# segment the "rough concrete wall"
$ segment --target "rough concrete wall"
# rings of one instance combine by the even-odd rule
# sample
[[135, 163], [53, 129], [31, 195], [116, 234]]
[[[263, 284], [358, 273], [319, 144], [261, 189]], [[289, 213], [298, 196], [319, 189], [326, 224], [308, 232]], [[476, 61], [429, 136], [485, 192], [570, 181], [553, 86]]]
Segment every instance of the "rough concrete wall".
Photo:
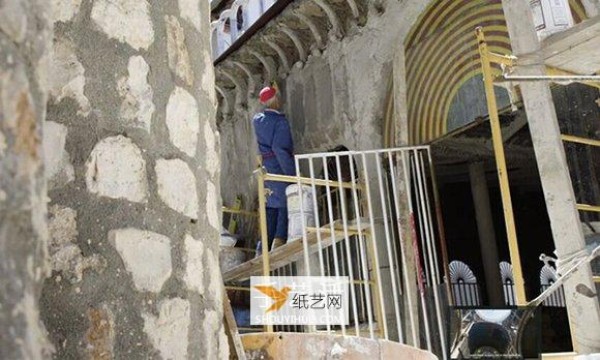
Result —
[[312, 56], [302, 68], [294, 67], [286, 80], [287, 108], [292, 124], [298, 152], [309, 152], [326, 150], [342, 143], [353, 150], [364, 150], [383, 147], [383, 122], [386, 97], [388, 93], [391, 78], [393, 58], [397, 48], [401, 44], [399, 23], [408, 21], [404, 14], [405, 3], [397, 1], [385, 1], [383, 14], [371, 8], [365, 25], [361, 27], [353, 25], [342, 40], [331, 40], [323, 53], [318, 56]]
[[[352, 150], [365, 150], [383, 147], [383, 129], [385, 102], [390, 83], [394, 55], [401, 42], [399, 35], [404, 28], [397, 25], [406, 20], [415, 21], [404, 16], [405, 3], [397, 1], [386, 1], [382, 15], [371, 8], [365, 26], [352, 25], [341, 40], [331, 39], [323, 53], [314, 52], [303, 66], [296, 64], [285, 80], [280, 80], [285, 102], [285, 111], [290, 121], [297, 153], [324, 151], [342, 143]], [[220, 129], [222, 137], [222, 151], [240, 156], [227, 157], [229, 164], [223, 163], [222, 175], [223, 200], [230, 203], [238, 192], [255, 193], [255, 187], [248, 187], [247, 154], [252, 154], [252, 169], [255, 163], [256, 144], [248, 139], [247, 127], [255, 107], [249, 106], [250, 110], [240, 109], [230, 116], [224, 118]]]
[[40, 296], [43, 280], [47, 273], [47, 238], [44, 170], [42, 147], [42, 125], [45, 117], [47, 90], [43, 76], [47, 71], [48, 44], [50, 40], [51, 24], [44, 0], [30, 0], [26, 1], [8, 0], [0, 2], [0, 334], [0, 359], [41, 359], [49, 356], [51, 350], [40, 318], [37, 300]]
[[48, 180], [51, 275], [45, 282], [42, 300], [42, 316], [55, 347], [57, 358], [142, 359], [227, 358], [228, 349], [222, 325], [221, 280], [218, 268], [219, 199], [218, 138], [214, 121], [215, 105], [214, 76], [209, 53], [209, 4], [204, 0], [54, 0], [54, 28], [52, 74], [44, 141]]

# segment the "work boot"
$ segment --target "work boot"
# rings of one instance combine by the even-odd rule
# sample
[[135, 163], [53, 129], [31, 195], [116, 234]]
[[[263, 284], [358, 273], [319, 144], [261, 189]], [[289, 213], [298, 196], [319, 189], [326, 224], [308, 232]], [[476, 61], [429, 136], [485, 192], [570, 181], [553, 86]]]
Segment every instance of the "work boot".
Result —
[[284, 240], [280, 238], [274, 238], [273, 241], [270, 252], [281, 246], [285, 244]]

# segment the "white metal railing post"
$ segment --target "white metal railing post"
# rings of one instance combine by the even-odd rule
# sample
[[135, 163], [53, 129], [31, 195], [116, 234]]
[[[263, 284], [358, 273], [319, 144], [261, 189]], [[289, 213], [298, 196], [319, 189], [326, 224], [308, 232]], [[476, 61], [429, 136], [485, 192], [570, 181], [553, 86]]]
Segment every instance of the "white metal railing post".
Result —
[[337, 170], [337, 181], [339, 182], [338, 193], [340, 200], [344, 238], [342, 241], [346, 249], [346, 258], [348, 269], [348, 274], [351, 282], [350, 284], [350, 288], [352, 304], [352, 308], [354, 317], [356, 336], [360, 336], [359, 323], [355, 287], [353, 282], [354, 278], [350, 249], [350, 238], [348, 230], [348, 225], [345, 198], [345, 190], [341, 185], [342, 180], [343, 182], [339, 154], [334, 154]]
[[[332, 242], [333, 258], [334, 265], [335, 277], [339, 279], [340, 275], [339, 264], [337, 252], [337, 248], [335, 240], [336, 233], [335, 232], [335, 228], [333, 212], [333, 206], [331, 196], [331, 187], [328, 181], [326, 187], [326, 193], [328, 213], [328, 217], [330, 229], [330, 234]], [[324, 176], [326, 180], [329, 180], [329, 174], [326, 160], [326, 156], [321, 156], [324, 172]], [[341, 329], [343, 335], [346, 335], [346, 327], [342, 324]]]
[[[380, 264], [377, 249], [377, 244], [375, 226], [375, 219], [373, 207], [369, 176], [368, 164], [366, 156], [366, 152], [362, 152], [361, 154], [365, 179], [365, 190], [367, 201], [367, 205], [371, 228], [371, 234], [370, 238], [371, 246], [371, 251], [373, 256], [376, 279], [377, 282], [381, 282]], [[382, 291], [382, 288], [379, 283], [377, 287], [379, 304], [380, 308], [381, 324], [377, 324], [383, 328], [384, 339], [388, 339], [388, 330], [387, 323], [385, 320], [385, 303]]]
[[401, 342], [404, 342], [404, 338], [401, 324], [399, 300], [398, 299], [399, 293], [396, 282], [396, 277], [395, 273], [396, 271], [394, 262], [392, 258], [392, 253], [391, 238], [386, 204], [384, 187], [381, 169], [382, 165], [379, 152], [374, 154], [376, 167], [378, 186], [379, 184], [380, 199], [383, 210], [383, 216], [385, 236], [386, 240], [385, 244], [387, 252], [392, 288], [396, 321], [396, 326], [399, 338]]

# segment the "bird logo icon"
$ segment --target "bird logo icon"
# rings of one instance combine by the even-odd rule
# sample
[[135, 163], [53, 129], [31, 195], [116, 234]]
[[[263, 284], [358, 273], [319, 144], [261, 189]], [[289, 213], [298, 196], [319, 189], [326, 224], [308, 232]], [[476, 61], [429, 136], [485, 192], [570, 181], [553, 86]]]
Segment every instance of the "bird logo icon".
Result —
[[253, 286], [258, 290], [269, 297], [273, 300], [273, 304], [267, 309], [265, 313], [267, 313], [280, 310], [284, 305], [288, 298], [289, 293], [292, 289], [286, 286], [279, 290], [272, 286]]

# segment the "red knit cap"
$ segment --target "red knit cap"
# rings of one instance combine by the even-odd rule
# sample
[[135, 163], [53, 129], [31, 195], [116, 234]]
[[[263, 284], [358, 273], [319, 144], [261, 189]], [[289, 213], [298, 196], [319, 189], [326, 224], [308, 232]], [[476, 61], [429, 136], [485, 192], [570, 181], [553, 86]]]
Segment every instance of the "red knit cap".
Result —
[[277, 93], [276, 89], [272, 87], [266, 87], [261, 90], [259, 95], [259, 99], [262, 104], [266, 103], [274, 97]]

